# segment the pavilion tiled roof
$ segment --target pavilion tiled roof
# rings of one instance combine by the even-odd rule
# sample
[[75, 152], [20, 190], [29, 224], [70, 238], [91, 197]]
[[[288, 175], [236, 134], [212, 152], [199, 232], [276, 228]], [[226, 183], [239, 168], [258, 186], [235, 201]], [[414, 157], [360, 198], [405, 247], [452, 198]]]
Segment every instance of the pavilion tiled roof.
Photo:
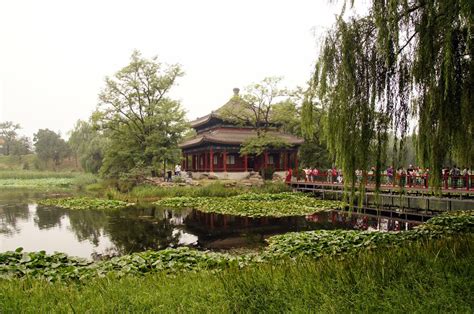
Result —
[[248, 107], [247, 103], [236, 93], [228, 102], [216, 110], [205, 116], [196, 119], [190, 122], [191, 127], [195, 128], [205, 124], [213, 118], [217, 118], [227, 120], [231, 119], [233, 117], [237, 116], [245, 118], [248, 117], [248, 120], [252, 120], [253, 113]]
[[[199, 145], [203, 143], [211, 143], [222, 144], [239, 145], [243, 144], [247, 140], [257, 136], [257, 133], [255, 129], [247, 128], [217, 128], [200, 134], [184, 142], [179, 145], [180, 148], [188, 148]], [[278, 138], [291, 145], [299, 145], [305, 142], [301, 138], [275, 130], [267, 130], [267, 135]]]

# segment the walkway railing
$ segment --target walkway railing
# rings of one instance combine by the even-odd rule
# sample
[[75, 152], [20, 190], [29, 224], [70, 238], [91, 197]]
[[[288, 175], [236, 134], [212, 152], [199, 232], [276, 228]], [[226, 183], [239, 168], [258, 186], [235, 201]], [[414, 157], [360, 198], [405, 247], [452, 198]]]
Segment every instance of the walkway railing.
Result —
[[[396, 174], [392, 176], [385, 174], [381, 174], [381, 186], [390, 187], [404, 187], [424, 189], [429, 189], [429, 175], [414, 175]], [[458, 176], [450, 175], [443, 175], [442, 180], [442, 188], [448, 190], [450, 189], [455, 190], [474, 190], [474, 175], [462, 175]], [[297, 179], [298, 182], [304, 181], [305, 182], [311, 182], [329, 184], [342, 184], [344, 179], [343, 175], [333, 175], [329, 172], [324, 172], [314, 176], [310, 176], [309, 179], [304, 176]], [[375, 175], [371, 174], [367, 174], [366, 176], [357, 176], [357, 183], [364, 182], [366, 186], [375, 185]]]

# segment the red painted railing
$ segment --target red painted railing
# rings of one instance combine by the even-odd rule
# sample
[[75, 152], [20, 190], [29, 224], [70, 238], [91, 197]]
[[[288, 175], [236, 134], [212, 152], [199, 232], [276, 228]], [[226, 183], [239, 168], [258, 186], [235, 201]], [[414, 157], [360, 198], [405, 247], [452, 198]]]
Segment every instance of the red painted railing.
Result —
[[[392, 176], [388, 176], [387, 174], [381, 174], [381, 186], [405, 187], [425, 189], [429, 189], [429, 175], [418, 175], [396, 174]], [[474, 175], [462, 175], [458, 176], [450, 175], [443, 175], [442, 180], [442, 189], [465, 190], [474, 190]], [[341, 174], [335, 176], [327, 172], [323, 172], [315, 176], [311, 176], [308, 178], [302, 177], [296, 180], [299, 181], [332, 184], [339, 184], [343, 182], [344, 178]], [[367, 174], [366, 177], [362, 176], [357, 176], [357, 182], [362, 182], [366, 179], [366, 185], [375, 185], [375, 175], [371, 174]]]

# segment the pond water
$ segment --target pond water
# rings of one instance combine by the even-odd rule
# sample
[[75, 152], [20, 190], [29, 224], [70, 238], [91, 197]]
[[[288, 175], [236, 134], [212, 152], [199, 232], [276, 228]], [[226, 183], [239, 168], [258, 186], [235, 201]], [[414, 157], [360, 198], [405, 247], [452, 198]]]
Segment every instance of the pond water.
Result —
[[47, 196], [43, 192], [12, 191], [0, 191], [0, 252], [12, 250], [22, 246], [26, 252], [44, 250], [48, 253], [63, 252], [69, 255], [87, 258], [96, 258], [103, 255], [120, 255], [152, 249], [154, 250], [185, 245], [208, 250], [254, 249], [262, 247], [269, 236], [285, 232], [324, 229], [399, 230], [408, 230], [417, 224], [378, 217], [365, 216], [338, 212], [324, 213], [304, 217], [262, 218], [255, 219], [225, 215], [203, 213], [196, 210], [173, 210], [161, 209], [151, 206], [142, 206], [111, 212], [68, 210], [36, 205], [36, 200]]

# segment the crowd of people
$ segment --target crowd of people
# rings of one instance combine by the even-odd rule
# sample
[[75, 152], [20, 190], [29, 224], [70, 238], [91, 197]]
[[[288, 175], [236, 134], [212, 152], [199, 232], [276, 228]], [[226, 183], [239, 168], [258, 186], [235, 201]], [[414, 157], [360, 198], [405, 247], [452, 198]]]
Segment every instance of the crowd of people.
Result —
[[[430, 169], [410, 165], [406, 168], [402, 167], [395, 169], [391, 166], [385, 169], [381, 174], [382, 180], [381, 184], [405, 186], [415, 186], [428, 187], [428, 183], [430, 174]], [[469, 187], [474, 184], [473, 171], [468, 167], [458, 167], [455, 165], [452, 167], [444, 167], [442, 173], [443, 187], [448, 188], [450, 187], [455, 188]], [[307, 168], [303, 169], [305, 176], [305, 182], [312, 182], [343, 183], [344, 177], [341, 169], [333, 168], [325, 170], [321, 170], [317, 168]], [[371, 167], [366, 173], [359, 168], [355, 172], [357, 183], [365, 181], [369, 184], [375, 183], [375, 167]]]

